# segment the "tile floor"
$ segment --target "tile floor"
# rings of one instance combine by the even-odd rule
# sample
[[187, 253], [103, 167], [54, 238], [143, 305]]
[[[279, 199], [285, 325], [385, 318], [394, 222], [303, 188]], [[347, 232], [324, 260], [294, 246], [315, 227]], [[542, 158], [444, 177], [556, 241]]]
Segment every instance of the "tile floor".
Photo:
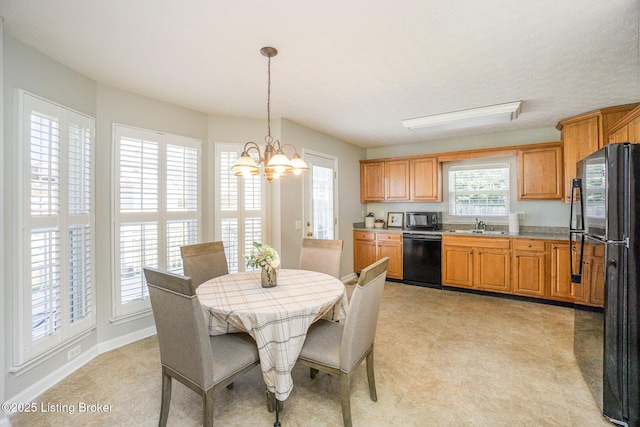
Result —
[[[464, 293], [423, 288], [387, 282], [378, 325], [375, 357], [378, 402], [369, 400], [364, 363], [359, 367], [352, 384], [352, 413], [355, 426], [610, 426], [602, 417], [576, 365], [572, 349], [573, 310], [567, 308]], [[159, 412], [161, 379], [157, 339], [153, 336], [101, 355], [39, 397], [36, 404], [73, 406], [76, 413], [53, 413], [15, 414], [9, 418], [13, 426], [156, 426]], [[281, 426], [342, 426], [338, 379], [321, 374], [313, 381], [308, 376], [308, 369], [297, 365], [294, 369], [294, 389], [280, 416]], [[233, 390], [222, 389], [215, 397], [215, 426], [273, 426], [274, 414], [266, 411], [264, 386], [258, 367], [236, 383]], [[197, 395], [174, 381], [169, 426], [196, 426], [201, 424], [201, 402]], [[112, 405], [109, 413], [79, 413], [79, 402]]]

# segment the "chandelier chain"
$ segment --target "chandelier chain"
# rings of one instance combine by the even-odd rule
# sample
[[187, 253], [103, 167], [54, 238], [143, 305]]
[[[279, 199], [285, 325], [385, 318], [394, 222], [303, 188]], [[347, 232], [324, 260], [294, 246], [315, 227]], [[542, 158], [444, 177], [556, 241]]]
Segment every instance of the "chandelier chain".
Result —
[[270, 95], [271, 89], [270, 91], [271, 81], [271, 68], [270, 66], [271, 58], [269, 55], [268, 60], [268, 70], [267, 74], [268, 78], [267, 87], [267, 135], [264, 140], [270, 145], [273, 141], [270, 132]]

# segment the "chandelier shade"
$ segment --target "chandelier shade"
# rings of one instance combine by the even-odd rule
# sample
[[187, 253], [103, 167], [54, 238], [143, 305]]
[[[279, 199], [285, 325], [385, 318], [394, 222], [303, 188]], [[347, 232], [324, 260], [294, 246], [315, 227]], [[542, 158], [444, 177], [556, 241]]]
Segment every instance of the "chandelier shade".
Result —
[[[295, 147], [291, 144], [280, 144], [280, 140], [274, 140], [270, 133], [270, 97], [271, 75], [270, 66], [271, 58], [277, 55], [277, 50], [272, 47], [263, 47], [260, 51], [262, 55], [268, 58], [267, 104], [267, 134], [265, 137], [265, 146], [262, 151], [258, 144], [252, 141], [246, 143], [242, 153], [231, 168], [235, 175], [247, 177], [258, 175], [260, 172], [260, 165], [263, 165], [264, 175], [268, 182], [286, 175], [291, 171], [295, 175], [299, 175], [303, 172], [309, 170], [308, 166], [300, 156]], [[294, 152], [290, 160], [284, 152], [284, 147], [291, 147]], [[248, 153], [253, 150], [257, 155], [258, 161]]]

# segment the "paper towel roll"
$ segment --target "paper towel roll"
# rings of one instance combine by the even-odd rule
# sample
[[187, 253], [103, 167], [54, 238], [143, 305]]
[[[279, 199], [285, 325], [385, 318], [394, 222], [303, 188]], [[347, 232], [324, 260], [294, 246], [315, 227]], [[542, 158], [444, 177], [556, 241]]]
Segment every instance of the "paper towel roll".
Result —
[[517, 213], [510, 213], [509, 216], [509, 233], [512, 234], [519, 234], [519, 224], [518, 217]]

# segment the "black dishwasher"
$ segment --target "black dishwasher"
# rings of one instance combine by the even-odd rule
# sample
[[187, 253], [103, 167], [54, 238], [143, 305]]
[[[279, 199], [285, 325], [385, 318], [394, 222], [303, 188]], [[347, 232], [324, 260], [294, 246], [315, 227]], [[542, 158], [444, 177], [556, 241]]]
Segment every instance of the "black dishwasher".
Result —
[[403, 282], [414, 285], [438, 288], [442, 288], [441, 273], [441, 246], [442, 236], [438, 234], [403, 233]]

